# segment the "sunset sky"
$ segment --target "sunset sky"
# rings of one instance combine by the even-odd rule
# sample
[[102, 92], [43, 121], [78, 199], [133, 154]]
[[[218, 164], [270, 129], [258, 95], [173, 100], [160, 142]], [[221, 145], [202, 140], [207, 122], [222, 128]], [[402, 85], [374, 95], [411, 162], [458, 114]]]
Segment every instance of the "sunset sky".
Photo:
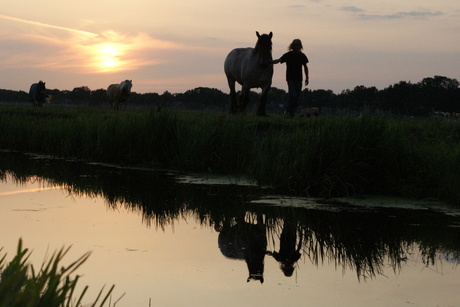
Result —
[[[196, 0], [192, 1], [172, 0], [86, 0], [72, 1], [39, 0], [2, 0], [0, 6], [0, 88], [28, 91], [30, 84], [43, 80], [50, 89], [70, 90], [83, 85], [94, 90], [132, 78], [134, 92], [178, 93], [198, 87], [210, 87], [229, 92], [223, 69], [224, 59], [230, 50], [237, 47], [253, 47], [257, 38], [255, 32], [266, 33], [273, 32], [273, 58], [280, 58], [293, 38], [300, 38], [310, 62], [310, 89], [332, 89], [336, 94], [359, 85], [372, 86], [382, 89], [400, 81], [420, 82], [423, 78], [439, 75], [460, 80], [460, 2], [456, 0], [388, 0], [384, 1], [370, 0], [277, 0], [234, 0], [228, 1]], [[277, 64], [272, 86], [287, 89], [284, 79], [285, 64]]]

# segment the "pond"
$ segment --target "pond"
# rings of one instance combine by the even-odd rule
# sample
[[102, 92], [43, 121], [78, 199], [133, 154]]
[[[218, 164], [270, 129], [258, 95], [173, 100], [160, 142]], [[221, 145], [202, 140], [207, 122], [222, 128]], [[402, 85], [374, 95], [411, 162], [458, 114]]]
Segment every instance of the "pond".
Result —
[[89, 285], [89, 291], [85, 296], [87, 303], [93, 301], [100, 289], [115, 284], [111, 304], [121, 297], [115, 306], [252, 306], [256, 304], [267, 306], [400, 306], [405, 305], [428, 306], [458, 306], [460, 282], [460, 210], [442, 204], [396, 199], [319, 199], [293, 198], [277, 195], [274, 191], [256, 186], [237, 178], [217, 178], [179, 175], [171, 172], [121, 168], [2, 152], [0, 156], [0, 244], [9, 259], [14, 255], [20, 237], [26, 247], [32, 250], [31, 261], [37, 269], [46, 257], [63, 246], [72, 246], [65, 259], [69, 264], [89, 250], [93, 253], [77, 272], [81, 275], [80, 286]]

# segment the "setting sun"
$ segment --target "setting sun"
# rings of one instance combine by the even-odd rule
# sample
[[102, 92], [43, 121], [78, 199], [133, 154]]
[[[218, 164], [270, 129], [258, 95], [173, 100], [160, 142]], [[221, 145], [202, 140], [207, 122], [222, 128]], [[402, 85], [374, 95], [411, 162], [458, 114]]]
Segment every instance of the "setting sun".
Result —
[[119, 59], [123, 55], [122, 51], [122, 47], [118, 44], [101, 44], [96, 46], [95, 47], [95, 51], [97, 59], [96, 63], [95, 63], [99, 71], [103, 72], [116, 71], [121, 69], [120, 65], [123, 62]]

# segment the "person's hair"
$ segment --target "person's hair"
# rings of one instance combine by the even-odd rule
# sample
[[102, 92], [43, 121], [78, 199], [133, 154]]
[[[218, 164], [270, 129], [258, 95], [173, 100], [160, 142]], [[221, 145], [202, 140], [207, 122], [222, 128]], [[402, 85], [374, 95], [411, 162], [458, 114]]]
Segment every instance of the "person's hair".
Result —
[[289, 44], [288, 50], [293, 51], [301, 51], [303, 48], [302, 43], [300, 39], [294, 39], [290, 45]]

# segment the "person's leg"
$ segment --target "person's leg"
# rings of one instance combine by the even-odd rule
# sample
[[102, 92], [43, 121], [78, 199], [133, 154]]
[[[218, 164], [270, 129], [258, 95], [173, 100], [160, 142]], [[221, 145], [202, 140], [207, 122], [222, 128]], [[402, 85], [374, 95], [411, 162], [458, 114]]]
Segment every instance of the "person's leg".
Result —
[[301, 81], [288, 81], [289, 95], [289, 102], [287, 110], [289, 113], [290, 117], [294, 117], [296, 110], [298, 106], [298, 99], [301, 93], [302, 83]]
[[294, 88], [293, 87], [293, 83], [289, 81], [287, 81], [288, 89], [288, 100], [284, 107], [285, 112], [284, 113], [285, 117], [290, 117], [291, 112], [290, 111], [290, 107], [292, 103], [293, 97]]

